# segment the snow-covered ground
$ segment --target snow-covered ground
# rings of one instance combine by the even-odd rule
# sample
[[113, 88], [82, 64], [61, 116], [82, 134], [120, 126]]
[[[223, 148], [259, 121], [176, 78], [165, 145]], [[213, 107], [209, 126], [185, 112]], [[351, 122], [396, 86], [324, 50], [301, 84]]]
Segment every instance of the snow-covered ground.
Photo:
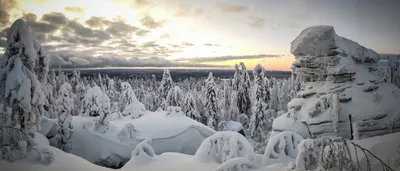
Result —
[[[104, 134], [94, 130], [95, 117], [74, 116], [72, 120], [73, 128], [74, 133], [72, 137], [72, 153], [85, 159], [92, 162], [112, 167], [117, 167], [130, 159], [131, 153], [136, 146], [147, 137], [152, 137], [153, 140], [151, 145], [157, 155], [166, 152], [175, 152], [194, 155], [203, 140], [213, 134], [215, 131], [183, 115], [183, 113], [161, 111], [157, 112], [148, 112], [140, 118], [132, 119], [129, 115], [109, 122], [109, 128]], [[49, 134], [54, 134], [55, 124], [55, 120], [42, 119], [42, 133]], [[126, 129], [128, 126], [132, 126], [131, 130]]]

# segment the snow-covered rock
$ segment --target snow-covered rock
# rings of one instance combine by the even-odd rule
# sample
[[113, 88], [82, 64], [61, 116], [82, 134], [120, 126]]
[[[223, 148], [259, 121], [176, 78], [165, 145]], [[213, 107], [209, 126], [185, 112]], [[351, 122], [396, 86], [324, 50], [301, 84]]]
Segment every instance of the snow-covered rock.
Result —
[[295, 55], [296, 60], [293, 64], [294, 73], [298, 76], [302, 77], [304, 87], [288, 105], [289, 112], [276, 119], [273, 125], [274, 132], [289, 130], [295, 131], [304, 137], [317, 137], [323, 135], [336, 135], [348, 138], [352, 138], [352, 125], [357, 126], [359, 137], [362, 138], [389, 133], [392, 131], [400, 131], [400, 107], [397, 102], [400, 101], [400, 90], [394, 85], [384, 82], [377, 71], [377, 63], [379, 59], [379, 55], [375, 52], [362, 46], [355, 42], [343, 37], [338, 36], [332, 26], [314, 26], [304, 30], [300, 34], [291, 44], [291, 52]]

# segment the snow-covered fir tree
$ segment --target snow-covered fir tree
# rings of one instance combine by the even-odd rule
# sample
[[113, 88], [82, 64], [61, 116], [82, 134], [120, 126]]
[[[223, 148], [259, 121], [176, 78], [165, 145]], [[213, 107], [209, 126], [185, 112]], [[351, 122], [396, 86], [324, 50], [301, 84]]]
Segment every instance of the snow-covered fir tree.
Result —
[[180, 90], [179, 86], [174, 86], [176, 87], [171, 88], [169, 91], [166, 99], [168, 106], [173, 106], [182, 107], [183, 105], [182, 106], [183, 100], [183, 93], [181, 89]]
[[7, 47], [0, 61], [0, 103], [3, 103], [3, 111], [12, 110], [11, 115], [6, 125], [20, 129], [24, 133], [33, 138], [36, 131], [40, 129], [39, 124], [40, 118], [44, 113], [43, 105], [46, 103], [45, 86], [47, 80], [48, 66], [48, 60], [46, 52], [37, 40], [33, 39], [27, 24], [21, 19], [17, 19], [12, 25], [8, 32]]
[[170, 89], [172, 88], [173, 84], [172, 79], [170, 73], [168, 69], [165, 69], [163, 75], [159, 88], [160, 89], [158, 89], [162, 99], [166, 99], [167, 96]]
[[267, 135], [270, 130], [266, 128], [269, 123], [270, 119], [267, 115], [268, 103], [270, 96], [267, 85], [265, 85], [264, 76], [265, 69], [259, 64], [253, 70], [255, 88], [256, 90], [255, 97], [255, 101], [252, 108], [253, 112], [252, 117], [251, 115], [249, 127], [251, 136], [255, 141], [260, 142], [266, 138], [265, 135]]
[[185, 95], [184, 103], [182, 109], [182, 110], [186, 115], [187, 116], [199, 122], [201, 122], [201, 117], [199, 113], [196, 108], [194, 99], [192, 94], [191, 93], [187, 93], [186, 97]]
[[110, 110], [110, 100], [106, 94], [102, 94], [102, 103], [100, 116], [96, 121], [95, 126], [95, 130], [101, 132], [99, 133], [104, 133], [108, 130], [109, 124], [109, 116], [111, 111]]
[[56, 101], [56, 107], [58, 115], [58, 126], [57, 128], [56, 143], [53, 145], [60, 149], [66, 152], [71, 152], [72, 148], [71, 142], [71, 138], [73, 133], [72, 128], [73, 130], [73, 127], [71, 123], [72, 119], [72, 115], [71, 114], [73, 106], [73, 98], [71, 97], [72, 91], [72, 87], [69, 83], [65, 83], [60, 86], [60, 89], [58, 93], [58, 97]]
[[207, 109], [206, 110], [208, 118], [207, 124], [210, 128], [215, 129], [216, 129], [219, 123], [220, 119], [218, 113], [218, 100], [216, 96], [215, 84], [214, 79], [212, 72], [210, 72], [208, 77], [206, 80], [206, 95], [205, 104]]
[[83, 116], [87, 116], [94, 117], [99, 116], [104, 114], [105, 110], [109, 110], [110, 106], [109, 98], [108, 98], [106, 94], [104, 94], [98, 86], [94, 86], [90, 88], [89, 88], [86, 93], [84, 99], [83, 97], [82, 114]]
[[239, 65], [237, 64], [235, 64], [235, 71], [232, 81], [232, 87], [234, 91], [237, 91], [239, 87], [240, 82], [240, 78], [241, 72], [239, 69]]
[[251, 86], [250, 88], [251, 81], [245, 65], [245, 64], [241, 62], [239, 66], [241, 67], [240, 74], [240, 79], [237, 94], [238, 98], [237, 96], [238, 103], [237, 105], [240, 113], [242, 114], [243, 113], [248, 114], [246, 115], [251, 116], [251, 107], [250, 90]]

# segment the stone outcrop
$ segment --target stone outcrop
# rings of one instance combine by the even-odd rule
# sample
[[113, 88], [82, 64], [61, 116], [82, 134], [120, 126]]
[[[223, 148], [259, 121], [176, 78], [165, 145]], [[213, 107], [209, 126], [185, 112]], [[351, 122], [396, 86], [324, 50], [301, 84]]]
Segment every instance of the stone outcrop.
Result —
[[[378, 135], [400, 130], [400, 92], [399, 88], [384, 81], [378, 72], [378, 68], [379, 54], [372, 50], [364, 47], [353, 41], [343, 37], [338, 36], [332, 26], [314, 26], [304, 30], [300, 34], [291, 44], [291, 53], [297, 58], [292, 66], [294, 73], [303, 79], [303, 85], [302, 90], [297, 93], [296, 98], [291, 101], [288, 106], [288, 113], [276, 119], [272, 128], [276, 131], [295, 130], [302, 125], [305, 129], [300, 129], [299, 134], [313, 137], [317, 137], [323, 135], [336, 135], [352, 139], [354, 134], [361, 138]], [[296, 129], [288, 127], [283, 123], [293, 123], [294, 122], [302, 124], [288, 124], [291, 125], [297, 125]]]

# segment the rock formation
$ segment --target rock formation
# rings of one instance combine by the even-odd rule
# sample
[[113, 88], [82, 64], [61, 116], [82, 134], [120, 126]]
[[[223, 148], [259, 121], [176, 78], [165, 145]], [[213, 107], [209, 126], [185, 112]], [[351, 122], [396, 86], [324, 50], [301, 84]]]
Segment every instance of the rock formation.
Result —
[[385, 82], [379, 74], [378, 69], [379, 54], [372, 50], [368, 49], [349, 39], [336, 35], [334, 28], [331, 26], [314, 26], [304, 30], [300, 34], [291, 44], [291, 52], [296, 58], [292, 68], [296, 75], [302, 77], [303, 83], [302, 90], [297, 93], [296, 97], [288, 105], [288, 113], [281, 116], [274, 121], [273, 128], [275, 133], [280, 131], [291, 130], [295, 131], [306, 137], [317, 137], [323, 135], [333, 135], [345, 137], [351, 139], [355, 136], [361, 138], [384, 134], [400, 130], [400, 90], [395, 85]]

